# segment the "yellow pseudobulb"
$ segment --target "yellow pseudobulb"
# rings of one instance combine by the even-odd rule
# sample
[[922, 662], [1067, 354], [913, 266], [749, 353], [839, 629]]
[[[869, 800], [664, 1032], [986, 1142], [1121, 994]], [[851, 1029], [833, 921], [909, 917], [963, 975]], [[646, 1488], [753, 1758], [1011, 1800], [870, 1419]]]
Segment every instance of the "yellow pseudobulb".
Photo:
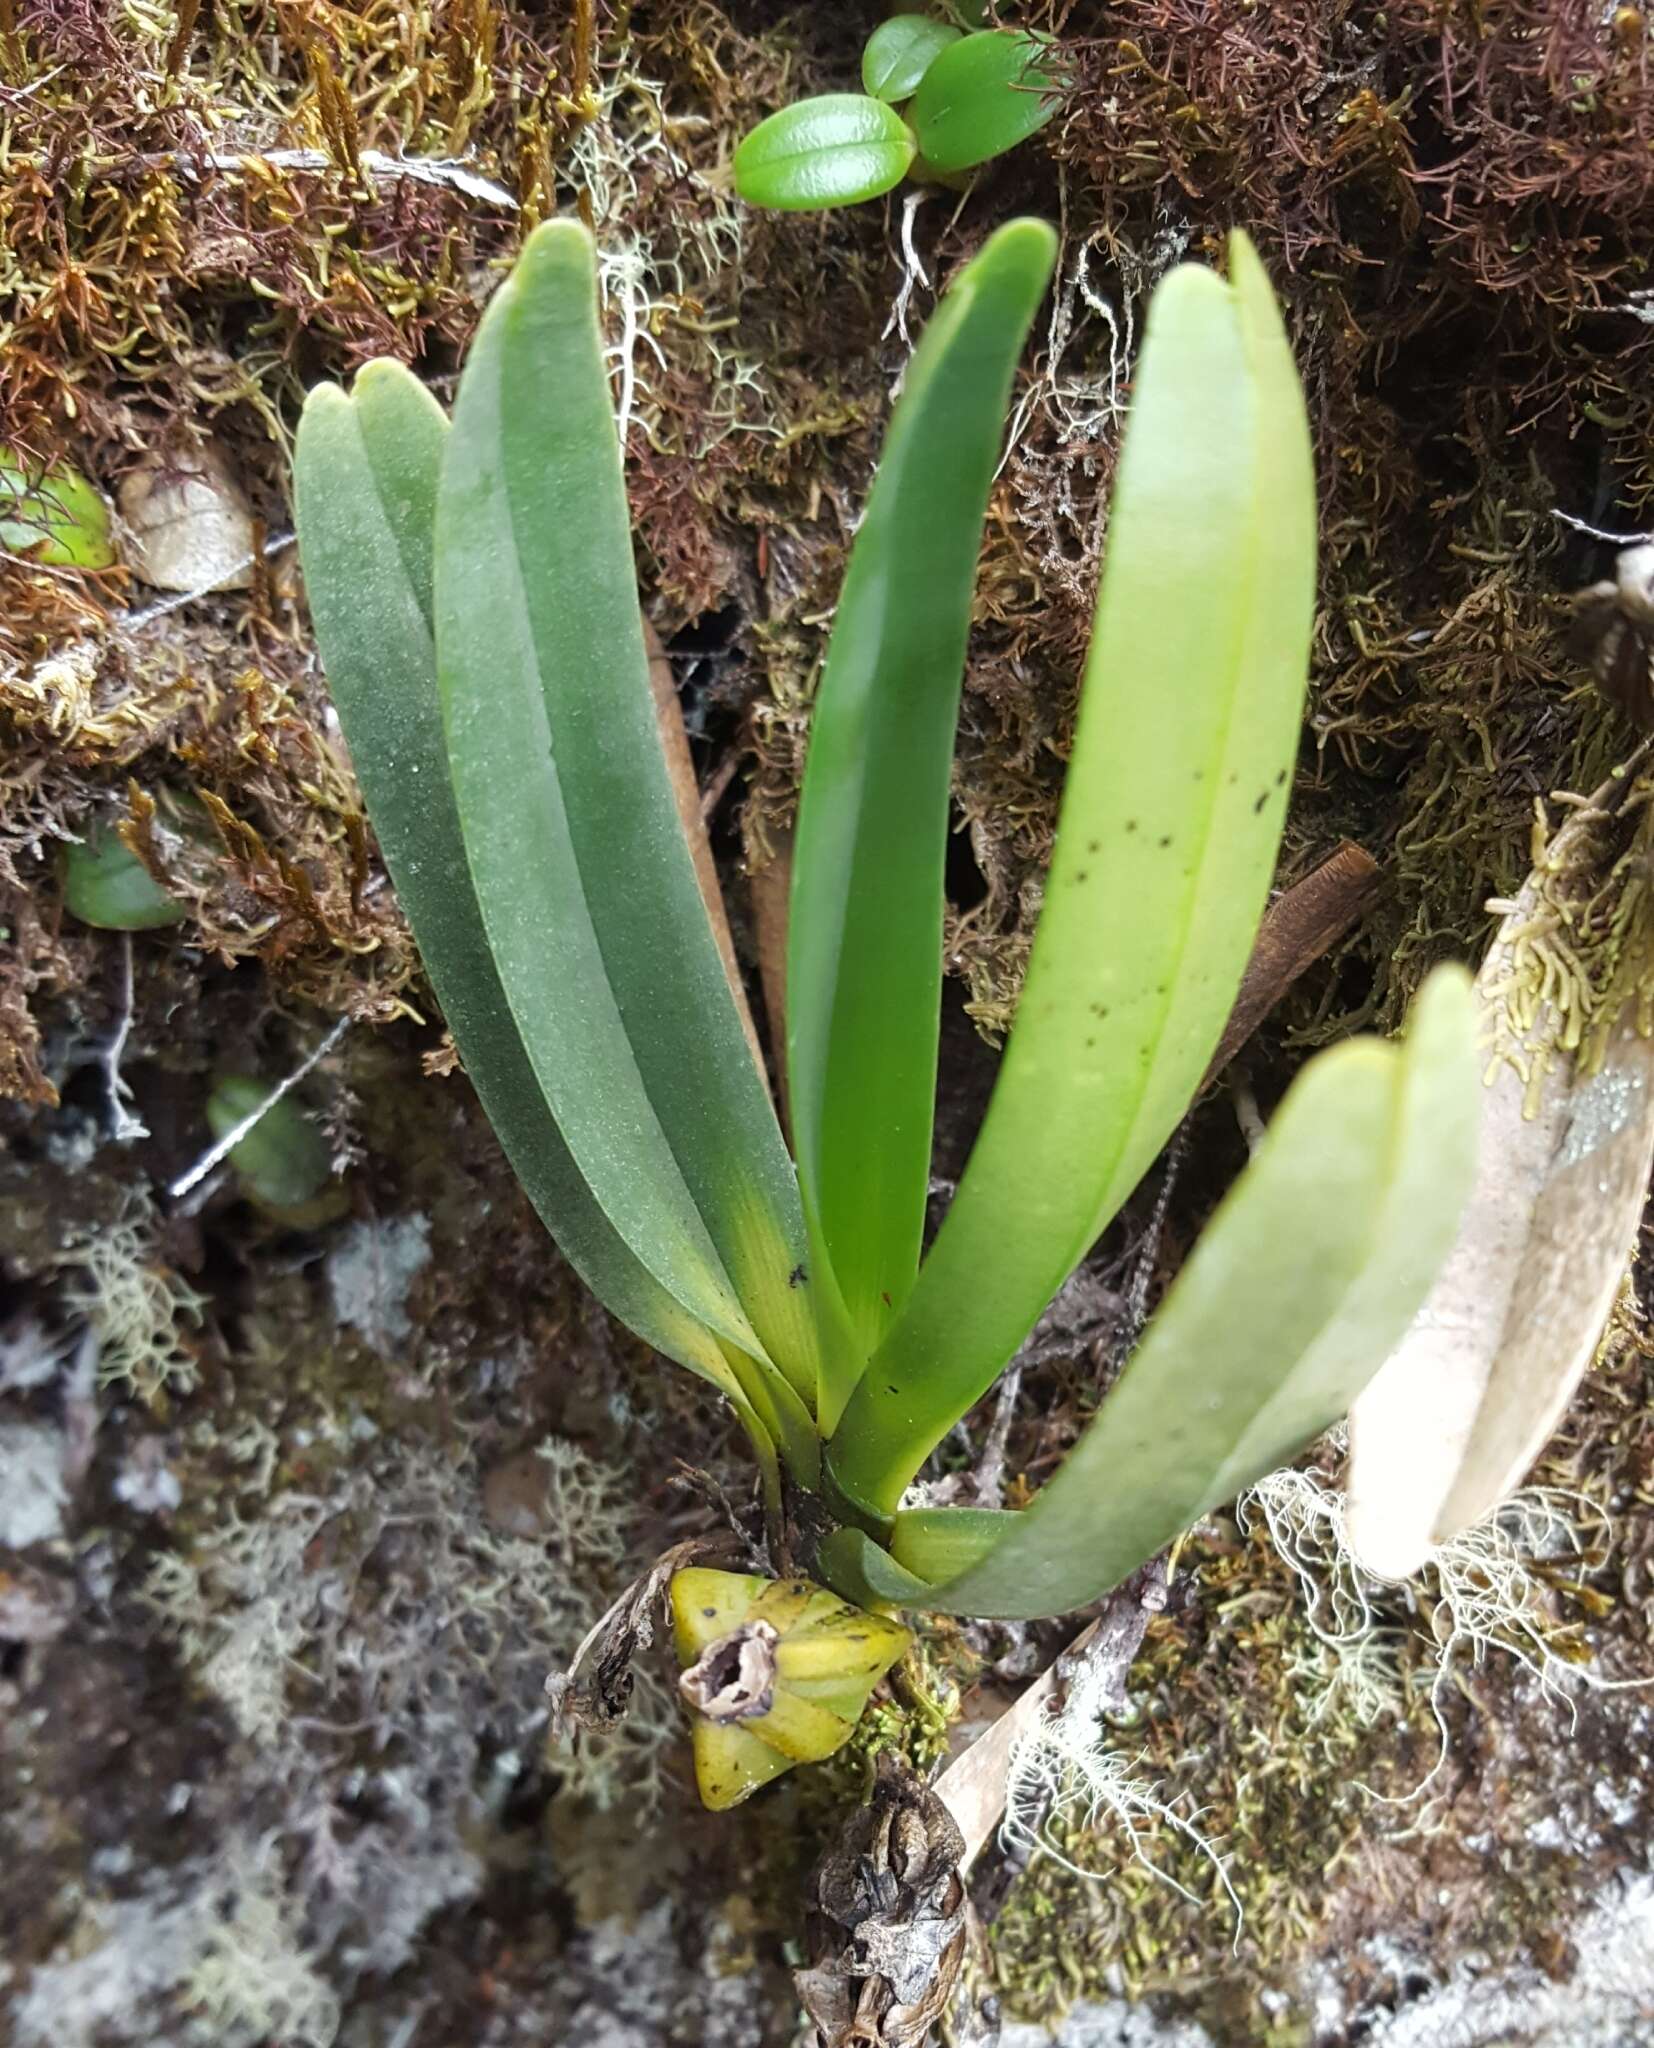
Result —
[[910, 1643], [909, 1631], [893, 1621], [865, 1613], [804, 1578], [774, 1580], [693, 1566], [675, 1573], [670, 1590], [676, 1647], [681, 1665], [680, 1690], [692, 1717], [697, 1786], [704, 1805], [715, 1811], [735, 1805], [795, 1763], [821, 1761], [848, 1741], [873, 1689]]

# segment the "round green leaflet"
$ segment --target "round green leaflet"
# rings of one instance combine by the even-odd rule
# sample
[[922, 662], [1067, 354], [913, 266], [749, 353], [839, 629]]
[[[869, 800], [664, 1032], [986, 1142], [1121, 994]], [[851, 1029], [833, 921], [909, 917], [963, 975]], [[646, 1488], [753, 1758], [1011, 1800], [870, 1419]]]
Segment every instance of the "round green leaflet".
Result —
[[924, 74], [910, 109], [923, 165], [942, 173], [966, 170], [1007, 152], [1046, 124], [1055, 110], [1051, 95], [1057, 81], [1048, 67], [1049, 45], [1042, 39], [1009, 31], [991, 30], [961, 38], [939, 54]]
[[89, 569], [107, 568], [115, 562], [108, 507], [94, 486], [82, 474], [63, 463], [31, 467], [10, 451], [0, 450], [0, 548], [45, 565]]
[[[270, 1104], [258, 1121], [230, 1150], [229, 1159], [253, 1193], [274, 1209], [296, 1208], [311, 1201], [332, 1177], [330, 1150], [323, 1133], [294, 1100], [286, 1096]], [[219, 1080], [207, 1101], [207, 1121], [216, 1139], [222, 1140], [246, 1118], [267, 1102], [274, 1092], [274, 1085], [250, 1076], [226, 1075]]]
[[942, 51], [961, 38], [959, 28], [917, 13], [890, 17], [875, 30], [864, 49], [861, 68], [863, 85], [876, 99], [893, 105], [908, 99], [916, 91], [930, 65]]
[[92, 825], [83, 841], [67, 846], [63, 858], [64, 907], [82, 922], [97, 928], [128, 931], [150, 929], [178, 922], [185, 916], [185, 907], [165, 891], [107, 821]]
[[749, 133], [736, 150], [732, 166], [737, 190], [749, 203], [779, 210], [817, 210], [874, 198], [898, 185], [916, 154], [914, 135], [899, 115], [881, 100], [862, 95], [838, 94], [809, 98], [770, 116]]

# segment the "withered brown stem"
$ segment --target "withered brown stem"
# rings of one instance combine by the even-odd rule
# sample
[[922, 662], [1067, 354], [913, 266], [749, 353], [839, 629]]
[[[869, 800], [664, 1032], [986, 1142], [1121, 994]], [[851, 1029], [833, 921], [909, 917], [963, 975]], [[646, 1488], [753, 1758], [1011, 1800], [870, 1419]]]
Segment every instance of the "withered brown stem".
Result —
[[1346, 839], [1326, 860], [1272, 902], [1266, 911], [1226, 1027], [1201, 1086], [1209, 1084], [1230, 1061], [1299, 976], [1324, 955], [1355, 922], [1374, 890], [1380, 870], [1377, 862], [1360, 846]]
[[710, 845], [700, 790], [684, 727], [681, 706], [669, 658], [655, 628], [646, 616], [643, 622], [649, 674], [659, 730], [673, 794], [715, 940], [752, 1054], [762, 1073], [766, 1070], [736, 955], [722, 890]]

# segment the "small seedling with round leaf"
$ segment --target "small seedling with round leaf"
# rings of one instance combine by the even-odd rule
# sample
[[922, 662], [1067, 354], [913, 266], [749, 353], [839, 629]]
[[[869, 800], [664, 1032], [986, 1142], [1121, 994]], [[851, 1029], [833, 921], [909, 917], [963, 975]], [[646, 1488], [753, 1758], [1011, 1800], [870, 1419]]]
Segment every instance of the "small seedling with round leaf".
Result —
[[114, 823], [106, 819], [95, 822], [82, 839], [67, 846], [62, 856], [63, 906], [83, 923], [103, 929], [131, 931], [158, 928], [178, 922], [185, 914], [185, 906], [163, 889], [136, 854], [124, 843]]
[[[172, 925], [188, 916], [188, 897], [207, 877], [215, 841], [206, 813], [194, 795], [163, 785], [135, 797], [131, 821], [106, 813], [90, 822], [79, 839], [66, 845], [60, 858], [64, 908], [82, 922], [106, 929], [133, 931]], [[135, 842], [144, 846], [144, 857], [134, 850]]]
[[881, 100], [864, 95], [834, 94], [803, 100], [770, 116], [744, 138], [733, 159], [737, 188], [751, 203], [778, 210], [814, 210], [871, 199], [899, 184], [911, 164], [917, 147], [911, 130], [898, 113]]
[[750, 204], [780, 210], [814, 210], [866, 201], [892, 190], [911, 171], [946, 178], [1002, 155], [1042, 127], [1055, 110], [1057, 54], [1050, 38], [998, 28], [966, 34], [951, 20], [910, 12], [893, 16], [875, 29], [862, 54], [863, 94], [834, 94], [805, 99], [766, 118], [738, 146], [733, 165], [736, 188]]
[[249, 1195], [265, 1209], [306, 1222], [334, 1176], [329, 1148], [322, 1131], [290, 1095], [271, 1101], [275, 1085], [251, 1076], [227, 1074], [216, 1083], [207, 1103], [207, 1121], [216, 1139], [225, 1139], [256, 1111], [264, 1111], [226, 1155]]
[[98, 491], [81, 473], [62, 461], [45, 465], [29, 462], [12, 451], [0, 449], [0, 549], [43, 565], [96, 570], [110, 567], [116, 559], [108, 508]]
[[957, 39], [939, 51], [917, 86], [909, 112], [923, 164], [941, 173], [967, 170], [1008, 152], [1043, 127], [1054, 111], [1050, 40], [1003, 31], [984, 31]]
[[876, 28], [862, 52], [862, 80], [868, 94], [890, 105], [898, 105], [913, 97], [931, 64], [946, 47], [960, 39], [961, 31], [949, 23], [916, 13], [893, 16]]

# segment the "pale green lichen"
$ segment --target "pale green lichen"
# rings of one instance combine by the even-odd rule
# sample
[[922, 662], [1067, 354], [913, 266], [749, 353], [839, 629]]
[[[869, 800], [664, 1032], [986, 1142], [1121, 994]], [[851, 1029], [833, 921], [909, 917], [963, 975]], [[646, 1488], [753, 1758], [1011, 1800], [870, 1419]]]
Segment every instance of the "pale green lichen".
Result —
[[405, 1342], [414, 1324], [407, 1300], [412, 1285], [431, 1261], [429, 1217], [416, 1214], [404, 1217], [366, 1219], [352, 1224], [329, 1253], [327, 1268], [335, 1313], [340, 1326], [353, 1329], [375, 1350], [389, 1357]]
[[55, 1425], [39, 1421], [0, 1424], [0, 1548], [21, 1549], [62, 1535], [68, 1491], [63, 1472], [63, 1434]]
[[[628, 1571], [635, 1509], [622, 1475], [564, 1437], [539, 1444], [547, 1487], [536, 1535], [502, 1534], [485, 1513], [481, 1471], [466, 1447], [378, 1439], [375, 1433], [305, 1427], [312, 1484], [292, 1484], [291, 1451], [268, 1427], [249, 1424], [191, 1449], [231, 1464], [209, 1515], [195, 1501], [194, 1534], [151, 1562], [145, 1595], [192, 1679], [224, 1707], [249, 1748], [248, 1785], [268, 1788], [280, 1817], [252, 1873], [240, 1868], [214, 1878], [225, 1903], [209, 1940], [190, 1959], [179, 1996], [237, 2043], [265, 2000], [264, 2033], [308, 2044], [357, 1972], [400, 1968], [433, 1912], [479, 1891], [493, 1855], [513, 1853], [502, 1830], [505, 1804], [534, 1767], [549, 1672], [559, 1667]], [[564, 1796], [589, 1811], [626, 1800], [634, 1818], [661, 1794], [682, 1729], [664, 1682], [640, 1674], [641, 1712], [612, 1740], [556, 1762]], [[328, 1448], [334, 1433], [355, 1458], [335, 1464]], [[303, 1909], [301, 1959], [287, 1938]], [[341, 1804], [347, 1797], [372, 1813], [367, 1820]]]
[[85, 1320], [96, 1340], [99, 1383], [128, 1389], [147, 1403], [190, 1391], [197, 1383], [200, 1365], [186, 1328], [200, 1325], [208, 1301], [161, 1256], [154, 1208], [143, 1190], [131, 1187], [112, 1223], [74, 1228], [68, 1236], [58, 1263], [71, 1277], [62, 1297], [70, 1313]]
[[195, 1862], [155, 1877], [140, 1897], [88, 1902], [72, 1942], [39, 1963], [11, 2014], [18, 2048], [95, 2048], [112, 2039], [172, 2042], [178, 2048], [255, 2048], [277, 2039], [287, 2048], [333, 2048], [340, 2022], [340, 2000], [321, 1972], [320, 1959], [304, 1939], [296, 1908], [285, 1891], [274, 1843], [236, 1832], [212, 1864]]
[[274, 2038], [291, 2048], [332, 2048], [341, 2018], [341, 2003], [302, 1941], [296, 1907], [285, 1891], [275, 1841], [268, 1839], [258, 1844], [244, 1843], [227, 1859], [219, 1890], [224, 1909], [209, 1922], [202, 1948], [179, 1988], [179, 1997], [189, 2014], [189, 2037], [213, 2048], [254, 2048]]

